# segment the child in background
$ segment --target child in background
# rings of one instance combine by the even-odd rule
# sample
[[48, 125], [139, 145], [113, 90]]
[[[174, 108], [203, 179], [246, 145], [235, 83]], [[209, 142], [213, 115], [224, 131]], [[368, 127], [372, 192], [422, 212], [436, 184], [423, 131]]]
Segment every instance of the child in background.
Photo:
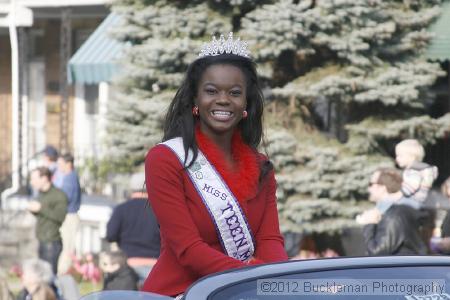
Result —
[[396, 157], [396, 161], [399, 167], [404, 169], [403, 174], [403, 181], [401, 190], [404, 197], [413, 199], [419, 203], [423, 203], [432, 185], [438, 174], [437, 167], [422, 162], [425, 155], [424, 147], [415, 139], [406, 139], [397, 144], [395, 148]]
[[89, 253], [85, 254], [85, 260], [84, 262], [80, 262], [80, 260], [74, 255], [72, 255], [73, 269], [74, 267], [75, 271], [81, 275], [83, 280], [87, 280], [91, 282], [95, 285], [99, 283], [101, 278], [101, 273], [99, 268], [96, 264], [92, 253]]
[[127, 258], [122, 251], [111, 251], [109, 252], [103, 252], [100, 256], [100, 267], [104, 274], [104, 283], [103, 290], [138, 290], [138, 276], [133, 269], [130, 268], [127, 264]]

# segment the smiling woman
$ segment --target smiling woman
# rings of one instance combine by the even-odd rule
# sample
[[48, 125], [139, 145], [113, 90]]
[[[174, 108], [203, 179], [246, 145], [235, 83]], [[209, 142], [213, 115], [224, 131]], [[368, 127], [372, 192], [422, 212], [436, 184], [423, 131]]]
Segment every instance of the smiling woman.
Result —
[[146, 159], [146, 184], [150, 202], [160, 225], [162, 240], [160, 257], [144, 284], [143, 290], [171, 296], [175, 296], [184, 292], [188, 286], [201, 277], [213, 273], [260, 263], [281, 261], [287, 259], [279, 227], [275, 195], [276, 187], [273, 166], [266, 156], [256, 151], [262, 140], [263, 99], [254, 64], [249, 58], [246, 44], [238, 39], [234, 40], [231, 32], [227, 40], [223, 37], [204, 46], [198, 58], [189, 66], [184, 80], [169, 107], [165, 122], [163, 142], [149, 150]]
[[[245, 109], [247, 104], [246, 97], [246, 81], [243, 72], [237, 67], [230, 65], [219, 65], [213, 65], [207, 68], [201, 78], [197, 94], [196, 105], [194, 108], [198, 106], [200, 130], [210, 138], [218, 142], [229, 140], [234, 131], [234, 129], [247, 113]], [[227, 139], [223, 139], [223, 135], [228, 135]]]

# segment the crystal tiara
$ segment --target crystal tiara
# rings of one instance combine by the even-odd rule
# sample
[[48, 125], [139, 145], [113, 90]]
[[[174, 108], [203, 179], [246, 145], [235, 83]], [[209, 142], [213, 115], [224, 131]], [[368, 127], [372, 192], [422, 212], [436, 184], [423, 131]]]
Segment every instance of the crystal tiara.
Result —
[[245, 57], [250, 59], [250, 53], [247, 47], [247, 42], [241, 41], [240, 38], [233, 40], [233, 32], [230, 32], [226, 41], [225, 39], [223, 33], [217, 41], [215, 36], [212, 37], [212, 41], [203, 45], [199, 54], [199, 57], [214, 56], [225, 54], [233, 54]]

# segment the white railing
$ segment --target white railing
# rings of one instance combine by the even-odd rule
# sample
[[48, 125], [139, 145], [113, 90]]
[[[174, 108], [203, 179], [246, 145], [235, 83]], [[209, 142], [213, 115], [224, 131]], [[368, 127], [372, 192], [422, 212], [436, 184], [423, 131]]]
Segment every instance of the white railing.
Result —
[[78, 213], [80, 218], [80, 225], [76, 240], [76, 249], [77, 255], [88, 253], [98, 253], [103, 250], [102, 243], [106, 235], [106, 226], [111, 216], [114, 204], [111, 200], [103, 197], [94, 197], [84, 197], [82, 204]]

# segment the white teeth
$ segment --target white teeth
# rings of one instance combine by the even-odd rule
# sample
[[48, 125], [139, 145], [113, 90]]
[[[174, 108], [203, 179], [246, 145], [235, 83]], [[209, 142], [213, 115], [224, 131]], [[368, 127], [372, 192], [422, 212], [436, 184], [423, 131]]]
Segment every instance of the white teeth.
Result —
[[214, 116], [215, 115], [230, 116], [231, 116], [231, 112], [223, 111], [213, 111]]

